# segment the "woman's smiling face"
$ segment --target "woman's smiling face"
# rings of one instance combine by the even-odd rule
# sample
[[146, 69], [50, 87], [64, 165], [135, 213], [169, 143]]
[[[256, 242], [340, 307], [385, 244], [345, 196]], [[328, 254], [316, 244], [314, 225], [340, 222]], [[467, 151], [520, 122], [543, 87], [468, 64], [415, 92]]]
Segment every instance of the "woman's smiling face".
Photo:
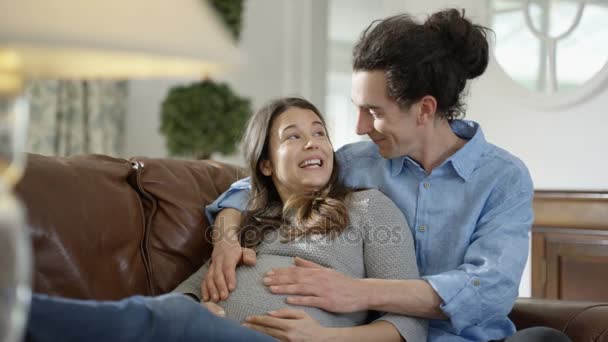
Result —
[[284, 203], [290, 195], [297, 193], [318, 191], [327, 185], [330, 179], [333, 168], [333, 148], [328, 138], [325, 126], [317, 114], [310, 110], [296, 107], [290, 107], [274, 119], [270, 129], [269, 148], [270, 160], [261, 161], [260, 168], [262, 173], [267, 176], [271, 176], [276, 188]]

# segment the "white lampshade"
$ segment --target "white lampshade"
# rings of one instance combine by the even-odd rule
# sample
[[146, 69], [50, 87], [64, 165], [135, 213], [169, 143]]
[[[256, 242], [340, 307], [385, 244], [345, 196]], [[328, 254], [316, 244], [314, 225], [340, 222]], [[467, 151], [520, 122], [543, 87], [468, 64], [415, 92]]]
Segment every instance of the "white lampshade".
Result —
[[188, 77], [214, 74], [229, 65], [239, 63], [239, 51], [226, 27], [206, 0], [0, 0], [0, 90], [10, 86], [12, 74], [19, 83], [19, 77], [32, 78], [110, 78], [121, 79], [137, 77]]

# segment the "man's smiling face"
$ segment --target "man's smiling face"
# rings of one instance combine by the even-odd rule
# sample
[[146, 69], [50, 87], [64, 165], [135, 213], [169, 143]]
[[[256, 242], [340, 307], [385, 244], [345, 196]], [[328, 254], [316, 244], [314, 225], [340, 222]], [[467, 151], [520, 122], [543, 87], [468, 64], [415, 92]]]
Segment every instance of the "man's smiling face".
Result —
[[385, 158], [392, 158], [416, 153], [420, 148], [419, 137], [419, 131], [416, 118], [416, 110], [420, 110], [415, 103], [407, 110], [400, 108], [396, 101], [390, 99], [387, 93], [386, 77], [384, 70], [375, 70], [373, 71], [354, 71], [352, 77], [352, 100], [357, 109], [357, 117], [356, 134], [361, 135], [367, 135], [378, 146], [380, 154]]

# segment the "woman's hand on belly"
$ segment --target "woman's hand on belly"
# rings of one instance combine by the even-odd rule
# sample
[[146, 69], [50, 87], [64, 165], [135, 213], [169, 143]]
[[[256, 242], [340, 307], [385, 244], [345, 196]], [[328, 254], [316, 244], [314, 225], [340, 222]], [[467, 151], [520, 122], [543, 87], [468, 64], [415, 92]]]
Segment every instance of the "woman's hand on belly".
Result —
[[323, 341], [330, 336], [331, 328], [324, 327], [316, 320], [302, 310], [287, 308], [275, 311], [271, 311], [266, 315], [252, 316], [248, 317], [243, 325], [247, 327], [269, 335], [281, 341]]
[[214, 245], [210, 266], [201, 283], [201, 290], [202, 296], [205, 301], [211, 301], [215, 302], [225, 300], [236, 287], [236, 278], [235, 274], [237, 266], [241, 264], [252, 266], [256, 265], [256, 254], [254, 250], [242, 247], [237, 243], [233, 243], [224, 241], [220, 241]]

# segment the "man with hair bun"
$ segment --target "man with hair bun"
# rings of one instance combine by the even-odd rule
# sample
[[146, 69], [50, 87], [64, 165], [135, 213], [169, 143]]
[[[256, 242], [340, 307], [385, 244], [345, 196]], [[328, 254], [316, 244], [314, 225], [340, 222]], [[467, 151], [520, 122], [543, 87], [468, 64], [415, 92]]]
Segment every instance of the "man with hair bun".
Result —
[[[463, 98], [468, 80], [482, 75], [489, 63], [487, 28], [474, 24], [460, 10], [448, 9], [433, 14], [422, 24], [408, 15], [399, 15], [373, 22], [362, 34], [353, 52], [352, 100], [358, 111], [356, 134], [368, 136], [372, 141], [346, 145], [337, 152], [341, 178], [347, 187], [377, 188], [393, 200], [406, 217], [415, 240], [417, 262], [422, 280], [355, 279], [301, 260], [295, 260], [295, 267], [272, 270], [265, 283], [273, 293], [289, 295], [287, 303], [321, 308], [331, 312], [375, 311], [429, 318], [429, 341], [570, 341], [563, 333], [547, 328], [532, 328], [515, 333], [515, 327], [508, 317], [518, 293], [518, 289], [528, 252], [529, 232], [533, 219], [533, 183], [524, 163], [508, 152], [486, 141], [480, 125], [475, 122], [462, 120], [465, 110]], [[231, 231], [240, 221], [240, 213], [246, 206], [249, 181], [243, 180], [236, 183], [207, 209], [210, 216], [219, 213], [217, 226], [227, 238], [216, 242], [211, 267], [202, 285], [205, 300], [215, 301], [227, 298], [236, 285], [235, 269], [239, 263], [255, 264], [255, 253], [230, 241]]]

